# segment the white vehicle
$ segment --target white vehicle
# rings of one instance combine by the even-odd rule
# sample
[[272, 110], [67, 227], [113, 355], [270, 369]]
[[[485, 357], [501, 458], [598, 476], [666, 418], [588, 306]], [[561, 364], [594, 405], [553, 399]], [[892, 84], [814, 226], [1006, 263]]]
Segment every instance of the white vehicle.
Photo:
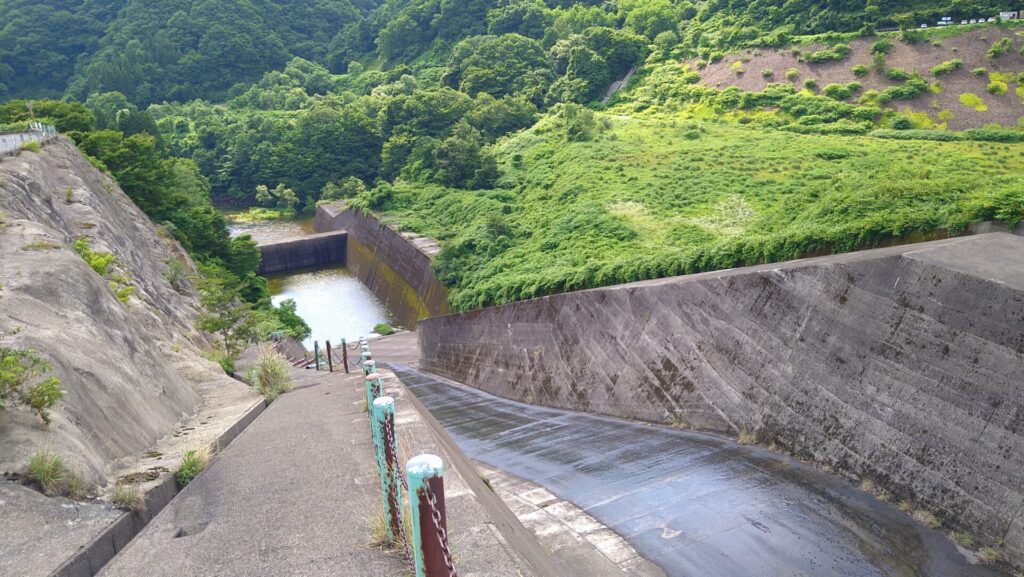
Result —
[[924, 29], [928, 28], [928, 25], [926, 24], [922, 24], [921, 23], [920, 28]]
[[964, 25], [968, 24], [968, 21], [966, 20], [962, 20], [961, 23], [961, 25]]

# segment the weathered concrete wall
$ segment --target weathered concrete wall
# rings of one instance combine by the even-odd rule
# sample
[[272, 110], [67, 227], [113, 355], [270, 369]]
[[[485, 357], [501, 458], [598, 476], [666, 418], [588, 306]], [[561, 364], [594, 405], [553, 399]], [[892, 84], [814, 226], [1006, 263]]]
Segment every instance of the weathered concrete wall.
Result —
[[346, 244], [347, 233], [342, 231], [317, 234], [297, 239], [260, 244], [261, 262], [258, 272], [262, 274], [266, 274], [296, 269], [334, 264], [344, 264], [346, 255]]
[[313, 229], [318, 232], [345, 230], [348, 234], [346, 257], [346, 265], [399, 319], [403, 326], [414, 329], [418, 320], [450, 313], [447, 290], [435, 277], [431, 267], [431, 258], [439, 249], [433, 240], [406, 233], [399, 233], [382, 223], [371, 214], [348, 209], [343, 201], [318, 207]]
[[506, 397], [558, 407], [645, 420], [680, 423], [694, 428], [735, 434], [741, 430], [848, 474], [870, 478], [896, 495], [933, 510], [955, 527], [969, 528], [985, 543], [1005, 542], [1003, 553], [1020, 565], [1024, 559], [1024, 238], [998, 233], [568, 293], [420, 322], [421, 368]]

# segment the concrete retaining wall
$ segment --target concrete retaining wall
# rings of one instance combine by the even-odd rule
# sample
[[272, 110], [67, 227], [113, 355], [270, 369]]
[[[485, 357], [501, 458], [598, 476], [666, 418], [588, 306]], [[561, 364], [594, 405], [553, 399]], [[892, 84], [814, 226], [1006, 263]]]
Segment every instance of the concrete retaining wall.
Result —
[[289, 270], [334, 264], [346, 264], [347, 234], [343, 231], [318, 234], [296, 239], [263, 244], [259, 246], [262, 257], [258, 273], [267, 274]]
[[318, 207], [313, 230], [320, 232], [344, 230], [348, 232], [346, 255], [346, 266], [396, 315], [403, 326], [413, 329], [421, 318], [450, 314], [447, 290], [435, 277], [431, 267], [431, 256], [438, 251], [437, 244], [430, 239], [396, 231], [382, 223], [371, 214], [348, 209], [343, 202]]
[[1024, 563], [1024, 238], [998, 233], [568, 293], [424, 321], [418, 327], [422, 368], [505, 397], [552, 406], [733, 434], [742, 431], [853, 476], [870, 478], [896, 496], [935, 511], [953, 528], [970, 528], [983, 544], [1005, 543], [1001, 552], [1019, 566]]

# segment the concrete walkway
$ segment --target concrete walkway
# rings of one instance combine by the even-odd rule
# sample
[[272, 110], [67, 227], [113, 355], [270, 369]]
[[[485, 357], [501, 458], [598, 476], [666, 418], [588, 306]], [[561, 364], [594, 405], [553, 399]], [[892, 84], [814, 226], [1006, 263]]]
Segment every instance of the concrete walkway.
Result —
[[[356, 368], [350, 373], [294, 369], [295, 388], [282, 395], [187, 487], [99, 574], [103, 577], [187, 577], [298, 576], [397, 577], [411, 574], [402, 553], [396, 550], [384, 550], [371, 544], [374, 521], [380, 518], [380, 489], [365, 404], [362, 373]], [[529, 556], [539, 550], [538, 544], [504, 536], [514, 516], [493, 495], [490, 501], [479, 497], [484, 482], [474, 474], [466, 479], [455, 465], [458, 456], [447, 449], [406, 396], [405, 388], [388, 371], [384, 371], [384, 392], [396, 399], [396, 420], [402, 461], [423, 451], [441, 456], [446, 464], [445, 487], [450, 545], [461, 577], [554, 577], [557, 573], [545, 571], [545, 559]], [[403, 358], [415, 351], [415, 335], [396, 337], [389, 350], [405, 352]]]
[[366, 577], [403, 575], [406, 570], [398, 555], [384, 553], [370, 545], [372, 519], [378, 514], [379, 490], [366, 414], [361, 407], [360, 376], [297, 370], [297, 389], [280, 397], [194, 481], [152, 521], [148, 527], [99, 574], [105, 577], [264, 576], [340, 575]]

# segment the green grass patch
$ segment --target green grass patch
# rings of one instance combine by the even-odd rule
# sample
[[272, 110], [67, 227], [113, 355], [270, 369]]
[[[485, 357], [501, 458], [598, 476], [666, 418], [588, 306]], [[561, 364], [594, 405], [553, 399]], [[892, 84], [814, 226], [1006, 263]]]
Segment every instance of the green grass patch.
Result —
[[[568, 143], [564, 128], [551, 118], [493, 147], [504, 175], [495, 190], [472, 191], [401, 182], [389, 188], [383, 207], [404, 229], [438, 238], [443, 248], [434, 265], [439, 278], [451, 288], [451, 302], [460, 310], [546, 295], [558, 292], [666, 276], [790, 259], [814, 252], [841, 252], [869, 246], [890, 238], [942, 229], [962, 230], [970, 221], [989, 219], [1015, 220], [1024, 216], [1024, 145], [884, 139], [807, 134], [681, 119], [672, 115], [627, 116], [598, 114], [599, 131], [589, 140]], [[697, 140], [683, 135], [697, 130]]]
[[393, 334], [396, 332], [394, 328], [389, 325], [385, 323], [379, 323], [374, 326], [373, 331], [378, 334], [385, 336]]
[[971, 93], [965, 93], [959, 96], [959, 100], [962, 105], [966, 107], [971, 108], [978, 112], [987, 112], [988, 108], [983, 99], [978, 95]]
[[37, 153], [41, 152], [43, 146], [37, 141], [30, 141], [23, 143], [20, 147], [19, 151], [27, 151]]

